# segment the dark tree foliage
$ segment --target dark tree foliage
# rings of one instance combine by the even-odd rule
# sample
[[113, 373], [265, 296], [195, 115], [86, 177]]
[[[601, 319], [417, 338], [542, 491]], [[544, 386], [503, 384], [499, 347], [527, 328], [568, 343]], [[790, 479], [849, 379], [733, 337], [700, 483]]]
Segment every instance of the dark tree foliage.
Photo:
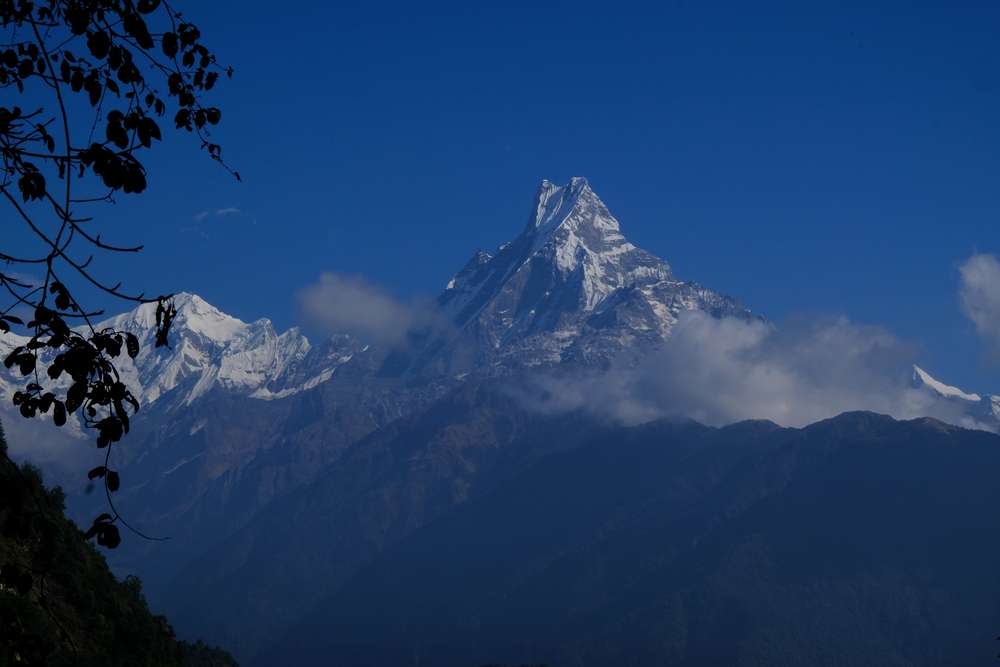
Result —
[[[0, 195], [15, 221], [39, 249], [26, 257], [0, 252], [0, 294], [6, 294], [10, 304], [0, 312], [0, 332], [23, 331], [28, 339], [2, 360], [8, 369], [16, 368], [26, 379], [26, 386], [13, 396], [13, 403], [26, 419], [49, 414], [58, 427], [77, 414], [85, 426], [95, 430], [97, 447], [106, 449], [105, 464], [90, 471], [88, 477], [102, 480], [110, 511], [97, 517], [85, 537], [112, 549], [120, 543], [119, 525], [127, 526], [111, 500], [122, 480], [110, 466], [111, 449], [130, 429], [130, 417], [140, 408], [136, 399], [121, 379], [115, 362], [124, 354], [136, 358], [140, 342], [130, 332], [94, 328], [93, 319], [102, 312], [88, 309], [84, 302], [101, 292], [136, 303], [156, 302], [156, 347], [165, 345], [175, 310], [170, 297], [131, 293], [95, 274], [94, 257], [137, 252], [142, 248], [109, 243], [94, 231], [93, 208], [114, 202], [117, 195], [139, 195], [148, 187], [143, 152], [164, 138], [160, 127], [166, 118], [175, 128], [194, 135], [208, 155], [223, 166], [220, 146], [211, 140], [210, 127], [220, 122], [220, 109], [203, 104], [203, 95], [215, 86], [221, 74], [230, 75], [203, 43], [199, 29], [163, 0], [0, 0], [0, 24], [3, 28], [0, 46], [0, 90], [5, 91], [0, 112]], [[18, 269], [43, 274], [37, 281], [24, 280]], [[14, 97], [25, 106], [5, 106]]]
[[[138, 578], [130, 577], [117, 581], [99, 552], [81, 539], [81, 531], [63, 515], [63, 493], [58, 489], [46, 489], [37, 470], [27, 466], [18, 466], [5, 457], [0, 463], [0, 645], [0, 665], [95, 666], [229, 667], [237, 664], [228, 653], [201, 643], [179, 642], [166, 619], [150, 613]], [[7, 449], [0, 426], [0, 453]]]

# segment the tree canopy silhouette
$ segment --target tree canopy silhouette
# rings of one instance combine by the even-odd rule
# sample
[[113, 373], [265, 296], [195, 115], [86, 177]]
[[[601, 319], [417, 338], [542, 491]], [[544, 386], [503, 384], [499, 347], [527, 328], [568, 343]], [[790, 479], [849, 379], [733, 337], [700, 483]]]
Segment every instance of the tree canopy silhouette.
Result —
[[[147, 189], [147, 175], [142, 160], [146, 151], [165, 138], [160, 126], [166, 118], [177, 130], [194, 135], [205, 153], [239, 178], [222, 160], [222, 148], [212, 140], [211, 127], [220, 123], [221, 111], [204, 103], [205, 94], [233, 70], [218, 65], [215, 55], [203, 44], [200, 30], [164, 0], [0, 0], [0, 23], [7, 41], [0, 44], [0, 88], [6, 92], [0, 111], [0, 194], [15, 221], [38, 250], [29, 254], [0, 251], [0, 291], [9, 302], [0, 312], [0, 333], [23, 332], [26, 339], [4, 358], [4, 365], [25, 377], [25, 387], [13, 395], [13, 403], [25, 419], [49, 415], [58, 427], [74, 415], [96, 432], [96, 446], [106, 450], [104, 464], [89, 471], [88, 477], [102, 480], [110, 511], [97, 516], [85, 537], [114, 549], [121, 540], [118, 524], [128, 527], [111, 498], [122, 482], [111, 466], [111, 449], [127, 433], [139, 403], [120, 377], [116, 364], [123, 354], [136, 358], [140, 342], [130, 332], [95, 328], [94, 319], [102, 312], [86, 306], [103, 293], [128, 302], [156, 302], [156, 347], [166, 345], [175, 310], [169, 295], [148, 296], [98, 276], [95, 259], [141, 251], [141, 247], [108, 242], [95, 229], [94, 211], [122, 196], [140, 195]], [[20, 104], [5, 106], [14, 97]], [[8, 240], [16, 230], [6, 229]]]

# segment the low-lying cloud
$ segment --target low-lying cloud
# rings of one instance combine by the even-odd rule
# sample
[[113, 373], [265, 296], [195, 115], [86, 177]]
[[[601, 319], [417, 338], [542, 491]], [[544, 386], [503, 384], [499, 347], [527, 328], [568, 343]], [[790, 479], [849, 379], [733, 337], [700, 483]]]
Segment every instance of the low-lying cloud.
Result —
[[322, 274], [318, 281], [300, 290], [298, 297], [300, 310], [306, 322], [329, 333], [349, 333], [365, 341], [382, 344], [394, 345], [402, 342], [410, 331], [428, 325], [432, 320], [433, 309], [430, 305], [405, 302], [362, 277], [328, 272]]
[[986, 341], [994, 353], [1000, 354], [1000, 262], [992, 254], [974, 254], [960, 266], [960, 302], [963, 313], [974, 323], [978, 334]]
[[0, 396], [0, 414], [11, 458], [20, 463], [30, 463], [45, 470], [47, 482], [72, 490], [80, 488], [87, 479], [81, 476], [81, 469], [86, 470], [103, 462], [104, 452], [93, 446], [94, 440], [90, 433], [85, 433], [71, 420], [62, 430], [53, 426], [50, 415], [42, 415], [34, 419], [26, 419], [11, 407], [10, 396]]
[[802, 426], [846, 411], [869, 410], [903, 418], [930, 416], [971, 427], [984, 427], [966, 415], [962, 406], [912, 384], [915, 349], [880, 327], [860, 325], [843, 318], [792, 321], [779, 328], [763, 322], [728, 318], [718, 319], [698, 311], [683, 312], [664, 348], [636, 365], [620, 365], [602, 373], [573, 379], [548, 377], [543, 382], [536, 403], [546, 410], [586, 409], [631, 424], [665, 417], [690, 418], [714, 426], [747, 419], [768, 419], [785, 426]]

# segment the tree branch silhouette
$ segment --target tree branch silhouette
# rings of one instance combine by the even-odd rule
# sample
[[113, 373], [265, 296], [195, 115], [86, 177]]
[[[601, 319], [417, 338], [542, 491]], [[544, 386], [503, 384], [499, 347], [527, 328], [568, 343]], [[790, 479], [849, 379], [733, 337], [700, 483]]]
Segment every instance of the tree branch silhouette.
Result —
[[[110, 468], [112, 447], [129, 432], [131, 419], [141, 406], [117, 370], [123, 353], [133, 359], [139, 354], [139, 341], [131, 332], [97, 328], [93, 320], [104, 312], [82, 305], [99, 294], [130, 303], [156, 303], [155, 347], [165, 346], [176, 311], [169, 294], [150, 297], [97, 275], [95, 258], [142, 251], [142, 246], [107, 242], [93, 228], [96, 215], [82, 214], [82, 208], [113, 204], [116, 196], [139, 195], [148, 188], [142, 156], [164, 137], [159, 124], [170, 114], [176, 130], [193, 135], [207, 155], [239, 180], [239, 174], [223, 162], [221, 145], [213, 142], [211, 129], [221, 121], [221, 110], [202, 101], [222, 75], [232, 76], [232, 68], [223, 68], [202, 41], [201, 31], [164, 0], [0, 0], [0, 23], [10, 40], [0, 44], [0, 87], [16, 93], [30, 112], [19, 106], [0, 106], [0, 192], [24, 230], [40, 247], [37, 254], [0, 252], [0, 281], [9, 303], [0, 312], [0, 334], [23, 333], [24, 337], [2, 361], [27, 379], [24, 388], [13, 395], [13, 403], [28, 420], [50, 414], [56, 426], [64, 426], [71, 416], [96, 433], [96, 446], [106, 449], [104, 464], [88, 472], [89, 478], [103, 481], [109, 511], [95, 518], [86, 536], [111, 549], [120, 544], [119, 524], [144, 538], [153, 539], [130, 526], [116, 508], [112, 496], [120, 487], [120, 474]], [[45, 268], [38, 279], [25, 279], [10, 267]]]

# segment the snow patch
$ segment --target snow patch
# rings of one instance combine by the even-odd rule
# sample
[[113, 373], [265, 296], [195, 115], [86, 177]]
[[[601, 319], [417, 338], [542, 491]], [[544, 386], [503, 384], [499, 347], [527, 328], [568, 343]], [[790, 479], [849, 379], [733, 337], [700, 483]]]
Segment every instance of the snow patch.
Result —
[[190, 458], [185, 458], [173, 466], [161, 473], [164, 477], [171, 474], [185, 465], [204, 455], [200, 453]]
[[286, 388], [275, 392], [266, 387], [262, 387], [250, 394], [251, 397], [263, 400], [273, 400], [283, 398], [309, 390], [328, 380], [334, 375], [336, 368], [332, 368], [326, 370], [302, 384], [295, 387]]

